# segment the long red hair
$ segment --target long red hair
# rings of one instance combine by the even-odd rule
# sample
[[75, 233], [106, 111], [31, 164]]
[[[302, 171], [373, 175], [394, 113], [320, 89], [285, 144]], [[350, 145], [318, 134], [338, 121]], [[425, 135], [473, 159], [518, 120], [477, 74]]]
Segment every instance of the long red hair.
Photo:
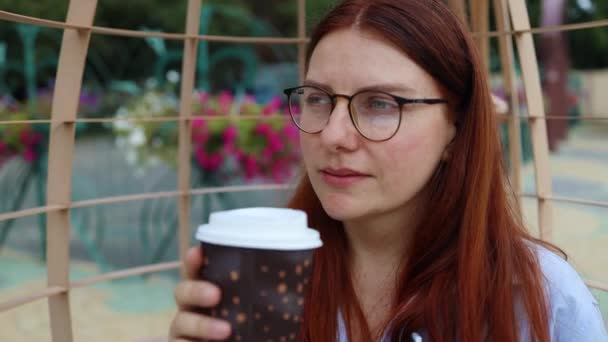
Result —
[[[431, 194], [427, 212], [416, 231], [411, 251], [401, 268], [393, 310], [386, 324], [391, 341], [400, 341], [400, 335], [422, 330], [426, 331], [432, 341], [518, 341], [518, 321], [514, 311], [515, 303], [520, 302], [529, 324], [532, 341], [549, 342], [547, 307], [540, 267], [531, 246], [536, 243], [545, 244], [528, 235], [516, 208], [515, 197], [507, 179], [502, 157], [502, 149], [485, 72], [471, 37], [456, 16], [440, 0], [347, 0], [338, 5], [320, 22], [311, 36], [308, 59], [321, 39], [330, 32], [342, 29], [357, 29], [376, 34], [399, 48], [443, 86], [449, 95], [458, 130], [451, 147], [451, 158], [439, 166], [435, 176], [428, 185]], [[320, 231], [324, 246], [316, 252], [313, 274], [306, 303], [302, 336], [305, 341], [327, 342], [336, 340], [338, 311], [343, 313], [349, 338], [356, 334], [369, 341], [379, 338], [371, 333], [353, 288], [349, 268], [349, 247], [341, 222], [332, 219], [324, 211], [305, 174], [288, 206], [308, 212], [310, 225]]]

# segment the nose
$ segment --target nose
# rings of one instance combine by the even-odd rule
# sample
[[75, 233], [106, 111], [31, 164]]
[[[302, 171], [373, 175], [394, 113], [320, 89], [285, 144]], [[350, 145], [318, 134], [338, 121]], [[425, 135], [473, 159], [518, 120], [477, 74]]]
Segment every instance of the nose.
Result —
[[320, 134], [320, 138], [323, 145], [330, 149], [335, 151], [340, 150], [352, 151], [358, 147], [359, 135], [350, 117], [347, 99], [340, 97], [336, 97], [336, 102], [330, 114], [329, 119], [327, 124]]

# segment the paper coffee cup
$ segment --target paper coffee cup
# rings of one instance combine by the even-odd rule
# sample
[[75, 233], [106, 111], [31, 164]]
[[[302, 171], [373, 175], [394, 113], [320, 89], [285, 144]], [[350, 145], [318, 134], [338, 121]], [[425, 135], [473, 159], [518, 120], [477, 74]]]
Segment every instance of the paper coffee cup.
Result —
[[204, 259], [204, 265], [200, 273], [201, 278], [219, 286], [222, 291], [222, 299], [218, 306], [207, 311], [208, 315], [230, 321], [233, 333], [228, 341], [297, 341], [305, 297], [312, 267], [314, 250], [322, 245], [318, 232], [308, 227], [306, 214], [299, 210], [260, 207], [233, 210], [211, 213], [208, 224], [200, 225], [195, 236], [202, 244]]

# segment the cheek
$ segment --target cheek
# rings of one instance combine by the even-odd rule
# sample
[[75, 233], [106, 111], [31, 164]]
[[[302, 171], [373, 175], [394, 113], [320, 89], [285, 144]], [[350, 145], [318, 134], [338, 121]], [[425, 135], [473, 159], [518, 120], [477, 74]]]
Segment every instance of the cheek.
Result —
[[417, 125], [415, 126], [400, 132], [401, 134], [396, 135], [394, 139], [390, 140], [386, 151], [387, 159], [395, 165], [410, 164], [422, 161], [418, 159], [425, 159], [424, 156], [428, 151], [433, 139], [430, 133], [433, 129], [430, 127], [425, 127], [421, 125]]
[[429, 181], [435, 170], [440, 160], [443, 149], [443, 140], [437, 138], [437, 134], [432, 134], [433, 130], [413, 130], [409, 131], [407, 135], [401, 136], [384, 149], [382, 156], [385, 182], [383, 184], [387, 191], [394, 189], [403, 189], [409, 193], [419, 191]]
[[424, 140], [425, 138], [415, 133], [402, 140], [396, 141], [384, 151], [384, 160], [382, 164], [385, 165], [384, 170], [386, 174], [392, 181], [396, 181], [400, 183], [409, 179], [412, 175], [414, 173], [421, 168], [421, 163], [424, 163], [426, 158], [424, 158], [427, 144]]

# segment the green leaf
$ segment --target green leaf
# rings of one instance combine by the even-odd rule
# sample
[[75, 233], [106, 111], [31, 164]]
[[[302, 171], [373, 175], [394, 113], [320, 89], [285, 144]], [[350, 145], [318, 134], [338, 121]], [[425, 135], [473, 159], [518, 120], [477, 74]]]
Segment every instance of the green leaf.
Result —
[[227, 117], [226, 119], [219, 119], [209, 120], [207, 121], [209, 130], [209, 132], [213, 135], [221, 134], [226, 128], [230, 123], [230, 121]]

